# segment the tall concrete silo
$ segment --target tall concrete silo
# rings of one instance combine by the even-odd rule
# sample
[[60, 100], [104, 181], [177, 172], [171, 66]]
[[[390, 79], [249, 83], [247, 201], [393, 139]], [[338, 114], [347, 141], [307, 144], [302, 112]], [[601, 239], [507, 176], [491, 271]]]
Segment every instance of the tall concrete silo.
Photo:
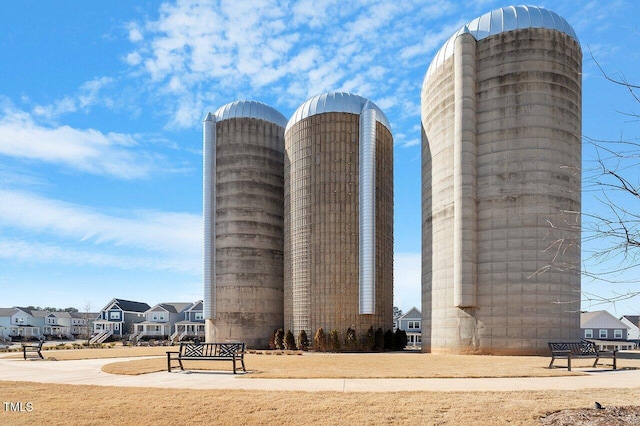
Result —
[[274, 109], [262, 103], [253, 101], [236, 101], [208, 114], [203, 123], [204, 139], [204, 300], [206, 341], [239, 340], [254, 348], [267, 348], [270, 336], [274, 330], [283, 326], [283, 215], [284, 131], [287, 121], [285, 117]]
[[537, 7], [516, 6], [498, 9], [471, 21], [452, 36], [439, 51], [427, 71], [421, 92], [423, 141], [422, 145], [423, 273], [423, 351], [444, 353], [547, 354], [547, 341], [579, 338], [580, 279], [581, 137], [581, 49], [573, 28], [556, 13]]
[[285, 327], [297, 334], [304, 329], [311, 339], [320, 326], [328, 333], [335, 328], [343, 339], [347, 329], [352, 328], [362, 338], [370, 328], [392, 329], [393, 293], [393, 142], [388, 119], [377, 106], [363, 97], [343, 92], [332, 92], [313, 97], [300, 106], [289, 121], [285, 133]]

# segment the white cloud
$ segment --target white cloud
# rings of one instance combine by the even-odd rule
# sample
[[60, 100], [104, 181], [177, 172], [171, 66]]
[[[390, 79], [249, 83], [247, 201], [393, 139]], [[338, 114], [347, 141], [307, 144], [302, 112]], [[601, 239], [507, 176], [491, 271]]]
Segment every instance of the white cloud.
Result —
[[134, 212], [133, 218], [110, 216], [92, 209], [19, 191], [0, 190], [0, 197], [3, 201], [0, 207], [0, 223], [17, 227], [21, 229], [53, 234], [82, 241], [92, 241], [99, 244], [106, 243], [135, 247], [158, 252], [185, 252], [194, 253], [199, 250], [201, 229], [201, 215], [147, 211]]
[[[85, 262], [96, 265], [109, 265], [124, 268], [142, 267], [156, 269], [168, 269], [194, 272], [199, 269], [201, 257], [201, 216], [187, 213], [162, 212], [145, 210], [135, 212], [129, 217], [109, 215], [88, 207], [50, 199], [29, 193], [10, 190], [0, 190], [0, 225], [35, 236], [28, 241], [0, 239], [0, 256], [26, 260], [31, 256], [36, 260], [52, 262], [57, 260], [68, 262], [78, 259], [76, 263]], [[52, 245], [35, 241], [48, 236], [56, 237], [58, 243]], [[75, 249], [61, 248], [62, 241], [71, 241]], [[100, 253], [100, 247], [111, 252], [127, 252], [121, 255]], [[12, 253], [11, 245], [15, 243], [16, 250]]]
[[77, 94], [71, 96], [67, 96], [48, 105], [37, 105], [33, 107], [33, 115], [51, 120], [63, 115], [79, 111], [79, 110], [88, 111], [89, 107], [96, 105], [101, 105], [107, 107], [111, 107], [113, 103], [112, 99], [102, 93], [103, 89], [113, 84], [115, 80], [109, 77], [101, 77], [86, 82], [81, 85]]
[[139, 143], [134, 136], [121, 133], [106, 133], [93, 129], [76, 129], [66, 125], [51, 127], [38, 124], [30, 114], [7, 105], [0, 112], [0, 155], [57, 164], [84, 172], [126, 179], [140, 178], [149, 175], [154, 168], [154, 158], [149, 154], [135, 150]]

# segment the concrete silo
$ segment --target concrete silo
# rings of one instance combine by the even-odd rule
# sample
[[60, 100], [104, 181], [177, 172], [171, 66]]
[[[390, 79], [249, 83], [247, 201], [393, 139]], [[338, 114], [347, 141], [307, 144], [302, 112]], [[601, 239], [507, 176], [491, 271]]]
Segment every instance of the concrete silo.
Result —
[[204, 301], [206, 341], [240, 340], [252, 348], [267, 348], [270, 336], [274, 330], [283, 326], [283, 211], [284, 131], [287, 121], [283, 115], [265, 104], [253, 101], [238, 101], [223, 106], [213, 114], [209, 113], [203, 122], [204, 140], [204, 278], [205, 297]]
[[427, 71], [421, 93], [422, 122], [423, 296], [423, 351], [444, 353], [547, 354], [547, 341], [579, 338], [580, 281], [581, 135], [581, 48], [573, 29], [563, 18], [544, 8], [519, 6], [499, 9], [471, 21], [452, 36], [439, 51]]
[[387, 118], [375, 104], [360, 96], [341, 92], [332, 92], [313, 97], [300, 106], [289, 121], [285, 133], [285, 328], [297, 334], [304, 329], [310, 339], [321, 326], [327, 334], [335, 328], [343, 340], [348, 328], [352, 328], [361, 339], [370, 328], [392, 329], [393, 293], [393, 142]]

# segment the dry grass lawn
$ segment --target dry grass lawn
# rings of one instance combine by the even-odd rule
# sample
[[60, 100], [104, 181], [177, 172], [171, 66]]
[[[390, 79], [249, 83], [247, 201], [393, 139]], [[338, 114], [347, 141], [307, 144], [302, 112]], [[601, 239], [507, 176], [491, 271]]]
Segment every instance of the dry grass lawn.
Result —
[[606, 406], [638, 404], [640, 389], [611, 390], [511, 392], [410, 392], [384, 393], [347, 393], [329, 392], [178, 390], [43, 384], [15, 382], [0, 382], [0, 391], [3, 401], [32, 403], [32, 412], [12, 412], [0, 408], [0, 424], [23, 425], [43, 424], [54, 425], [82, 424], [103, 425], [123, 424], [150, 425], [218, 424], [283, 425], [316, 424], [337, 425], [359, 424], [376, 425], [440, 425], [444, 424], [459, 425], [472, 424], [483, 425], [540, 425], [539, 418], [550, 412], [568, 408], [592, 407], [596, 400]]
[[[491, 377], [543, 377], [565, 375], [580, 375], [577, 371], [569, 372], [565, 369], [548, 369], [549, 357], [510, 357], [459, 355], [437, 355], [417, 353], [345, 354], [329, 354], [305, 353], [301, 355], [281, 355], [249, 354], [245, 355], [245, 364], [249, 373], [243, 378], [447, 378], [466, 377], [470, 378]], [[166, 357], [110, 363], [104, 366], [102, 370], [108, 373], [136, 375], [166, 370]], [[217, 370], [232, 371], [232, 362], [208, 361], [184, 361], [185, 368], [196, 370]], [[574, 366], [589, 366], [589, 361], [581, 360], [585, 362], [574, 361]], [[625, 361], [621, 367], [628, 366], [632, 363], [640, 367], [640, 361]], [[177, 366], [177, 361], [172, 364]]]

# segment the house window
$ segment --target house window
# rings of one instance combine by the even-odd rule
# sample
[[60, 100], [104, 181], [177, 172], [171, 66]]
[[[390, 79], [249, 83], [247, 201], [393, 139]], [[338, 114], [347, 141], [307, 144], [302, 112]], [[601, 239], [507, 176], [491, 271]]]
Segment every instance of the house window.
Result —
[[119, 319], [121, 318], [120, 311], [113, 311], [109, 313], [109, 318], [112, 319]]
[[587, 338], [593, 338], [593, 330], [591, 329], [585, 329], [584, 333], [584, 337]]
[[600, 330], [599, 331], [599, 338], [607, 338], [608, 336], [607, 330], [606, 329], [602, 329]]
[[420, 321], [409, 321], [408, 324], [408, 329], [419, 329], [420, 327]]
[[621, 329], [618, 329], [614, 330], [614, 338], [617, 339], [621, 339], [623, 338], [623, 334]]
[[196, 312], [195, 315], [195, 320], [203, 320], [203, 313], [201, 312]]

